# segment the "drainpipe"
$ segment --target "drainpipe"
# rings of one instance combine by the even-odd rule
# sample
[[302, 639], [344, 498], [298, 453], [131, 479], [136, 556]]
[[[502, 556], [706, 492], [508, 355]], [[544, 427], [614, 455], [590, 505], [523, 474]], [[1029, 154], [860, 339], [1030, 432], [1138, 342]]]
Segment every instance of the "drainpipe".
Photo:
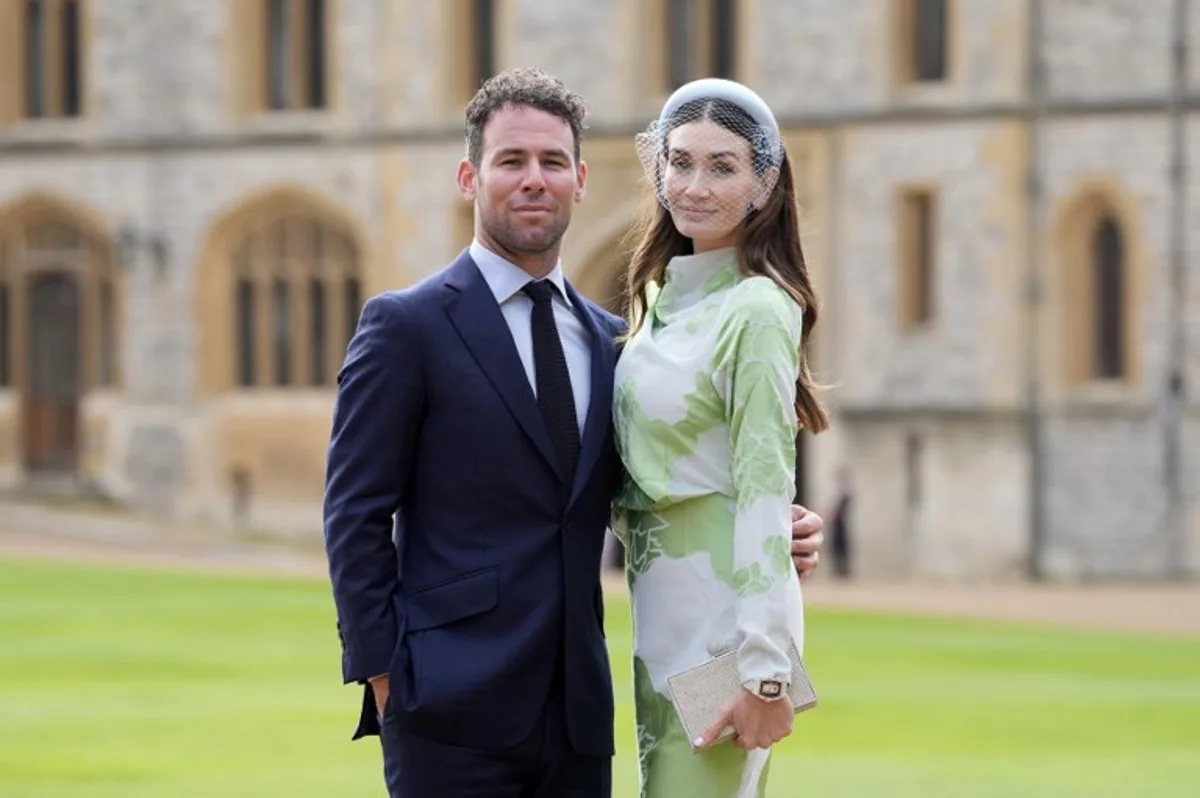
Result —
[[1185, 400], [1184, 372], [1186, 339], [1185, 324], [1187, 240], [1186, 205], [1187, 166], [1186, 157], [1187, 28], [1189, 0], [1174, 0], [1174, 40], [1172, 44], [1173, 82], [1170, 104], [1170, 175], [1172, 190], [1172, 211], [1170, 221], [1170, 267], [1168, 309], [1169, 335], [1168, 364], [1163, 401], [1164, 471], [1166, 518], [1165, 576], [1180, 580], [1187, 576], [1187, 555], [1186, 514], [1182, 457], [1183, 415]]
[[1044, 417], [1040, 362], [1040, 308], [1042, 292], [1040, 274], [1040, 222], [1043, 190], [1039, 172], [1039, 136], [1044, 100], [1044, 66], [1042, 62], [1042, 4], [1040, 0], [1031, 0], [1028, 19], [1027, 96], [1025, 111], [1027, 142], [1026, 186], [1026, 238], [1024, 299], [1026, 315], [1025, 390], [1027, 447], [1029, 458], [1029, 557], [1027, 565], [1030, 578], [1037, 582], [1044, 578], [1044, 553], [1047, 538], [1045, 504]]

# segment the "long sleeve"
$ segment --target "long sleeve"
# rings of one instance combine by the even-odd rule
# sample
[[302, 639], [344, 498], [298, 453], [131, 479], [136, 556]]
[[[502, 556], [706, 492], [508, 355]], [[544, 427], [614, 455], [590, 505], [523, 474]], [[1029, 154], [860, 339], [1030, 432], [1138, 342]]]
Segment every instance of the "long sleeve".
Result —
[[802, 311], [782, 290], [765, 278], [754, 278], [741, 285], [732, 297], [719, 335], [716, 353], [717, 374], [723, 377], [730, 434], [731, 475], [736, 501], [734, 532], [734, 585], [737, 593], [738, 665], [742, 682], [757, 679], [790, 680], [788, 604], [788, 580], [794, 579], [790, 555], [790, 506], [794, 497], [796, 415], [795, 406]]
[[412, 447], [423, 403], [419, 342], [405, 324], [404, 310], [397, 298], [383, 294], [366, 302], [339, 378], [327, 464], [324, 516], [325, 541], [343, 651], [343, 677], [346, 682], [363, 681], [388, 672], [402, 619], [396, 617], [397, 559], [393, 541], [393, 517], [402, 502], [401, 492], [411, 464]]

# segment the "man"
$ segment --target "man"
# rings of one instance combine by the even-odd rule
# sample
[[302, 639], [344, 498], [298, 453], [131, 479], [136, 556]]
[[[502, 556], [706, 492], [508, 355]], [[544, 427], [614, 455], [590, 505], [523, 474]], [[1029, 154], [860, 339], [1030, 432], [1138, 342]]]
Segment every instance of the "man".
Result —
[[[381, 734], [389, 793], [406, 798], [473, 796], [608, 797], [613, 749], [613, 697], [604, 637], [600, 561], [619, 464], [611, 433], [613, 370], [623, 323], [579, 295], [563, 277], [558, 251], [574, 205], [584, 199], [587, 169], [579, 156], [584, 104], [558, 81], [536, 70], [514, 70], [487, 81], [466, 109], [467, 156], [458, 168], [458, 187], [475, 209], [475, 241], [446, 269], [413, 287], [376, 296], [366, 303], [340, 377], [327, 469], [325, 536], [342, 642], [344, 681], [369, 683], [356, 736]], [[800, 570], [814, 566], [822, 521], [804, 511], [794, 528]], [[392, 514], [398, 513], [401, 533], [393, 543]]]
[[832, 514], [831, 525], [831, 541], [834, 571], [835, 576], [840, 579], [849, 579], [851, 575], [851, 549], [849, 515], [853, 501], [853, 490], [850, 469], [844, 465], [838, 472], [838, 498]]

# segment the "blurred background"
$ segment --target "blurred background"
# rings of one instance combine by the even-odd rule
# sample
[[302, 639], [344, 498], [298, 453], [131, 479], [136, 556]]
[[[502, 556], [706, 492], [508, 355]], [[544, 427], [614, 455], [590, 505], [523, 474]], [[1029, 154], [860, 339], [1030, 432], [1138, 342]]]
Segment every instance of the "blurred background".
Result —
[[[837, 711], [839, 694], [889, 701], [898, 679], [855, 671], [869, 660], [889, 669], [907, 660], [895, 626], [832, 614], [826, 665], [816, 676], [829, 725], [791, 750], [820, 752], [793, 772], [863, 795], [1071, 795], [1182, 795], [1196, 776], [1181, 752], [1200, 746], [1197, 576], [1200, 560], [1200, 252], [1200, 0], [0, 0], [0, 597], [0, 684], [0, 795], [209, 795], [212, 773], [243, 773], [226, 794], [377, 794], [376, 752], [358, 746], [338, 765], [357, 699], [339, 691], [331, 605], [321, 573], [320, 505], [335, 378], [364, 298], [435, 273], [471, 241], [472, 213], [455, 189], [465, 105], [484, 78], [508, 66], [536, 65], [560, 77], [589, 103], [588, 194], [564, 240], [563, 267], [580, 291], [618, 311], [627, 233], [645, 198], [633, 142], [674, 87], [699, 76], [733, 77], [761, 92], [780, 118], [802, 196], [805, 251], [823, 304], [813, 359], [834, 418], [831, 432], [799, 439], [797, 500], [825, 516], [827, 541], [812, 593], [845, 577], [860, 585], [1136, 585], [1130, 593], [1074, 593], [1059, 621], [1125, 620], [1125, 632], [1182, 617], [1189, 643], [1161, 642], [1163, 670], [1109, 656], [1149, 649], [1141, 637], [1080, 644], [1114, 672], [1032, 660], [1037, 690], [992, 670], [979, 690], [1033, 703], [948, 772], [958, 729], [988, 723], [988, 713], [961, 716], [927, 739], [904, 728], [946, 683], [922, 658], [927, 646], [981, 639], [962, 629], [913, 628], [911, 669], [929, 680], [882, 726]], [[277, 641], [270, 679], [306, 656], [305, 705], [322, 706], [320, 719], [291, 717], [297, 686], [281, 685], [274, 708], [311, 734], [297, 761], [362, 782], [362, 792], [302, 788], [277, 772], [240, 771], [248, 739], [195, 767], [198, 781], [139, 782], [149, 764], [124, 760], [130, 741], [83, 763], [52, 720], [63, 713], [103, 737], [112, 727], [96, 691], [110, 695], [114, 717], [142, 707], [141, 747], [173, 739], [160, 700], [188, 719], [220, 706], [194, 682], [244, 685], [231, 704], [262, 708], [261, 674], [233, 666], [229, 653], [280, 633], [269, 608], [296, 609], [274, 581], [225, 608], [249, 583], [175, 582], [150, 569], [137, 578], [30, 564], [33, 553], [110, 556], [113, 543], [127, 562], [152, 552], [161, 563], [224, 557], [258, 573], [301, 570], [309, 576], [292, 643]], [[1058, 760], [1047, 781], [1027, 780], [1050, 694], [1066, 699], [1087, 758]], [[1093, 746], [1089, 733], [1122, 728], [1113, 716], [1089, 714], [1101, 692], [1122, 717], [1173, 707], [1188, 716]], [[917, 594], [887, 587], [860, 601], [873, 609], [963, 610], [963, 593]], [[50, 687], [62, 664], [100, 657], [114, 667], [112, 682], [77, 684], [75, 702]], [[1034, 618], [1064, 602], [1062, 591], [993, 597], [990, 614]], [[239, 722], [228, 719], [185, 740], [205, 752]], [[1000, 738], [1015, 745], [1011, 770], [980, 753]], [[931, 786], [978, 768], [988, 776], [961, 788]], [[139, 622], [167, 643], [126, 645]], [[153, 680], [168, 660], [187, 689]], [[630, 785], [636, 760], [625, 747], [618, 784]], [[880, 759], [855, 759], [886, 728]], [[1034, 635], [1022, 643], [1031, 653], [1063, 638]], [[1061, 676], [1066, 694], [1049, 690], [1043, 665]], [[617, 660], [627, 631], [620, 619], [611, 634]], [[1114, 759], [1146, 743], [1150, 759]], [[189, 615], [210, 603], [229, 615]], [[85, 696], [93, 719], [74, 716]]]
[[652, 119], [671, 88], [698, 76], [730, 76], [760, 90], [782, 120], [802, 196], [806, 250], [824, 304], [814, 359], [837, 419], [830, 434], [801, 439], [799, 501], [827, 514], [852, 493], [848, 524], [854, 573], [972, 579], [1040, 577], [1165, 579], [1195, 575], [1200, 564], [1200, 401], [1200, 243], [1186, 234], [1200, 210], [1200, 127], [1187, 125], [1200, 93], [1200, 4], [1170, 0], [564, 0], [557, 2], [446, 0], [3, 0], [0, 8], [0, 487], [18, 495], [81, 493], [167, 518], [292, 537], [316, 536], [334, 379], [363, 298], [434, 273], [470, 242], [471, 213], [454, 186], [465, 104], [484, 77], [511, 65], [538, 65], [559, 76], [589, 102], [589, 193], [565, 240], [564, 268], [584, 293], [617, 308], [626, 233], [644, 198], [631, 136]]

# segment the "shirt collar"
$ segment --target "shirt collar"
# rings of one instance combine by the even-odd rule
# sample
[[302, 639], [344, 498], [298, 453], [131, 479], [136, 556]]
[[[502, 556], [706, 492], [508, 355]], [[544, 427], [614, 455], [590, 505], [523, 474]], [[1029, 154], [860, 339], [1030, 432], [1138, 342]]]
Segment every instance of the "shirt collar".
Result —
[[[521, 291], [526, 284], [533, 281], [532, 277], [518, 266], [491, 251], [476, 239], [470, 244], [469, 253], [499, 304], [503, 304]], [[545, 279], [555, 285], [563, 302], [570, 306], [560, 259]]]

